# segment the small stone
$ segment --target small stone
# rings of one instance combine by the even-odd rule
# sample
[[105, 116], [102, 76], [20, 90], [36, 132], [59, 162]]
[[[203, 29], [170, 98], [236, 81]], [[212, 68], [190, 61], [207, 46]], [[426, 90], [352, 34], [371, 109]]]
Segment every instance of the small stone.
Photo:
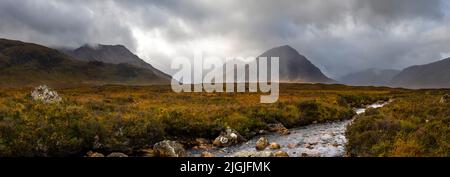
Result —
[[271, 151], [240, 151], [235, 153], [230, 157], [274, 157], [275, 155], [275, 153]]
[[201, 157], [215, 157], [214, 154], [213, 154], [209, 152], [205, 152], [207, 151], [201, 153]]
[[275, 157], [289, 157], [288, 153], [284, 151], [278, 151], [275, 153]]
[[125, 154], [120, 152], [112, 152], [114, 153], [110, 153], [109, 155], [106, 156], [108, 157], [115, 157], [113, 158], [122, 157], [127, 157], [129, 156]]
[[154, 153], [153, 149], [143, 149], [145, 150], [141, 150], [142, 156], [143, 157], [154, 157], [155, 156]]
[[290, 132], [283, 124], [279, 123], [275, 124], [268, 124], [268, 130], [271, 132], [275, 132], [281, 135], [286, 135], [290, 134]]
[[290, 149], [292, 149], [296, 147], [296, 145], [291, 143], [290, 143], [286, 146]]
[[306, 153], [301, 153], [301, 157], [308, 157], [308, 154]]
[[262, 137], [258, 139], [256, 143], [256, 149], [262, 151], [260, 150], [264, 150], [268, 145], [269, 147], [269, 143], [267, 138], [266, 137]]
[[90, 151], [87, 153], [87, 157], [105, 157], [102, 153], [94, 152]]
[[271, 144], [270, 142], [269, 148], [272, 149], [280, 149], [281, 147], [278, 143], [272, 142]]
[[202, 145], [211, 143], [210, 142], [210, 141], [204, 138], [196, 138], [195, 142], [196, 142], [197, 145]]

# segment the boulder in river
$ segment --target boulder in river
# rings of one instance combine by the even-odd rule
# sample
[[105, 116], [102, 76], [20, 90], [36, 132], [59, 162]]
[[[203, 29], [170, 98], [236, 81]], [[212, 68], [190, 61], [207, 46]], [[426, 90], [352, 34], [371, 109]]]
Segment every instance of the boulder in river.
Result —
[[288, 153], [284, 151], [278, 151], [275, 153], [275, 157], [289, 157]]
[[275, 153], [271, 151], [240, 151], [235, 153], [231, 156], [234, 157], [275, 157]]
[[280, 123], [275, 123], [277, 124], [268, 124], [268, 130], [271, 132], [275, 132], [281, 135], [286, 135], [290, 134], [290, 132], [284, 125]]
[[256, 147], [255, 148], [260, 151], [265, 149], [268, 145], [269, 147], [269, 142], [267, 138], [266, 137], [262, 137], [258, 139], [256, 143]]
[[236, 130], [231, 129], [227, 129], [224, 133], [223, 131], [213, 142], [214, 147], [215, 146], [222, 147], [226, 147], [240, 143], [246, 141], [244, 137], [239, 134]]
[[158, 157], [184, 157], [188, 156], [188, 154], [184, 148], [183, 145], [175, 141], [165, 140], [155, 144], [153, 147], [154, 155]]
[[106, 156], [109, 157], [127, 157], [129, 156], [125, 154], [120, 152], [112, 152], [114, 153], [110, 153], [110, 154]]
[[280, 149], [281, 147], [278, 143], [272, 142], [271, 144], [270, 142], [269, 148], [272, 149]]

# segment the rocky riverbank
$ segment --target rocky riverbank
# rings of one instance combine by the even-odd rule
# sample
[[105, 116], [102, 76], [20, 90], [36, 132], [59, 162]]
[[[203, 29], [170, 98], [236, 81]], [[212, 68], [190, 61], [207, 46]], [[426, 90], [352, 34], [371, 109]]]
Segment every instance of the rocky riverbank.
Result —
[[[281, 154], [292, 157], [337, 157], [345, 155], [345, 146], [347, 142], [345, 135], [346, 128], [353, 120], [345, 120], [343, 121], [315, 124], [283, 131], [288, 133], [281, 134], [276, 132], [256, 137], [244, 143], [228, 147], [212, 148], [207, 151], [209, 155], [222, 157], [227, 156], [249, 157], [278, 156], [282, 156]], [[368, 107], [355, 109], [355, 114], [361, 114], [365, 112], [367, 108], [379, 108], [385, 106], [388, 102], [377, 103], [366, 106]], [[201, 156], [205, 154], [205, 150], [191, 149], [189, 151], [192, 156]]]
[[[260, 130], [260, 135], [248, 140], [247, 140], [236, 131], [231, 129], [228, 129], [220, 134], [217, 138], [212, 141], [201, 138], [196, 139], [193, 147], [186, 150], [180, 142], [165, 140], [155, 144], [151, 149], [143, 150], [140, 156], [151, 157], [184, 157], [188, 156], [201, 157], [340, 157], [346, 155], [345, 146], [347, 142], [345, 135], [346, 128], [354, 119], [341, 121], [322, 123], [315, 123], [311, 125], [291, 129], [287, 129], [281, 124], [270, 124], [268, 130]], [[380, 102], [369, 105], [364, 108], [359, 108], [354, 110], [356, 114], [362, 114], [369, 108], [379, 108], [384, 106], [390, 102]], [[93, 157], [104, 157], [104, 155], [96, 152], [89, 152], [86, 156]], [[127, 157], [122, 153], [111, 153], [108, 157]]]

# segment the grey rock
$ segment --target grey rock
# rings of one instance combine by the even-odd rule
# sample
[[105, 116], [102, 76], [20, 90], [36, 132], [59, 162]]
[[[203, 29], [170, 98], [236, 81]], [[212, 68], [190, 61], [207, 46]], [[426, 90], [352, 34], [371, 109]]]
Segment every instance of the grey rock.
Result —
[[129, 156], [125, 154], [120, 152], [112, 152], [114, 153], [110, 153], [110, 154], [106, 156], [109, 157], [127, 157]]
[[226, 147], [240, 143], [244, 142], [246, 141], [244, 137], [242, 136], [236, 131], [232, 129], [227, 129], [226, 131], [221, 133], [213, 142], [213, 145], [219, 147]]
[[165, 140], [155, 144], [153, 147], [154, 155], [158, 157], [184, 157], [188, 156], [188, 154], [186, 150], [184, 149], [183, 145], [175, 141]]
[[271, 151], [240, 151], [235, 153], [231, 156], [234, 157], [275, 157], [275, 153]]
[[56, 91], [52, 91], [49, 87], [45, 85], [42, 85], [37, 87], [31, 92], [31, 96], [34, 101], [40, 101], [44, 103], [54, 103], [61, 102], [62, 100], [62, 99], [58, 94]]

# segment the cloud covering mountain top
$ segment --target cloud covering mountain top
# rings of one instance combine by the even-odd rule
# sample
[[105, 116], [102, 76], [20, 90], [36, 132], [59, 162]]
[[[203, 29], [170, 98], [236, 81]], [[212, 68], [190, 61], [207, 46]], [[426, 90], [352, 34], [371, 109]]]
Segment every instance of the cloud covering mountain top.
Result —
[[316, 65], [329, 76], [338, 77], [353, 71], [374, 67], [399, 69], [412, 65], [432, 62], [450, 56], [450, 6], [448, 1], [438, 0], [287, 0], [276, 1], [268, 0], [251, 0], [247, 1], [229, 0], [208, 1], [204, 0], [174, 1], [176, 0], [153, 1], [141, 0], [120, 1], [116, 0], [96, 1], [84, 0], [76, 1], [2, 0], [0, 4], [0, 37], [39, 43], [54, 47], [77, 47], [87, 43], [122, 44], [152, 64], [167, 71], [171, 59], [177, 56], [193, 56], [193, 49], [202, 49], [206, 55], [223, 56], [257, 56], [269, 48], [288, 44], [310, 59]]

